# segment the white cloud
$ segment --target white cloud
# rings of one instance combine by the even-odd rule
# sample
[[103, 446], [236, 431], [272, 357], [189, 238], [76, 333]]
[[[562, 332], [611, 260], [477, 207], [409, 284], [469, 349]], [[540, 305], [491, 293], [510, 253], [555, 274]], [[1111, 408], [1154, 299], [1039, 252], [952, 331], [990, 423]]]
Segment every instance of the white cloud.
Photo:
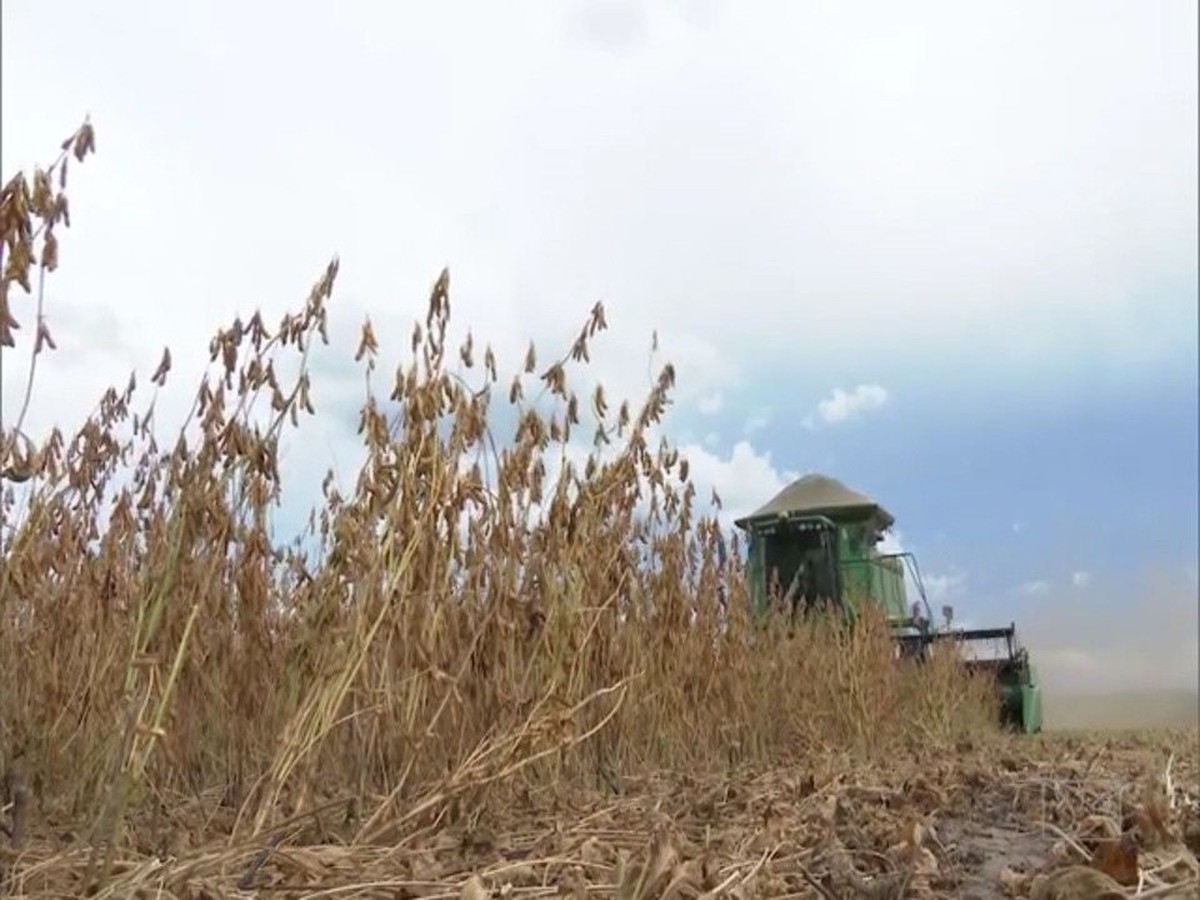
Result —
[[1025, 582], [1018, 587], [1018, 593], [1025, 596], [1045, 596], [1050, 590], [1050, 585], [1048, 581], [1039, 579]]
[[745, 423], [743, 427], [743, 431], [744, 435], [749, 436], [765, 428], [770, 423], [770, 414], [766, 411], [761, 411], [750, 416]]
[[[289, 41], [279, 43], [274, 12], [220, 1], [187, 7], [134, 0], [101, 13], [81, 0], [7, 8], [0, 84], [5, 172], [46, 160], [85, 111], [93, 114], [100, 152], [71, 172], [72, 228], [60, 235], [62, 267], [50, 280], [47, 312], [61, 346], [89, 347], [87, 361], [58, 353], [39, 375], [38, 422], [75, 421], [106, 385], [152, 369], [166, 343], [189, 389], [213, 328], [260, 305], [271, 322], [300, 301], [331, 254], [343, 255], [334, 315], [365, 309], [403, 336], [441, 266], [452, 268], [455, 320], [519, 354], [527, 337], [560, 346], [595, 299], [605, 301], [613, 325], [598, 376], [623, 396], [646, 385], [646, 336], [657, 327], [679, 372], [679, 401], [732, 392], [749, 368], [825, 371], [851, 354], [947, 376], [972, 367], [986, 378], [1043, 378], [1045, 360], [1074, 356], [1109, 369], [1193, 347], [1195, 295], [1163, 290], [1163, 306], [1143, 316], [1145, 279], [1194, 279], [1196, 252], [1196, 10], [1188, 3], [1150, 17], [1136, 4], [1105, 6], [1102, 16], [1039, 8], [1041, 28], [1030, 33], [1026, 8], [951, 5], [919, 29], [885, 3], [863, 10], [800, 4], [770, 10], [713, 2], [677, 5], [532, 2], [516, 14], [488, 3], [472, 5], [473, 28], [450, 58], [427, 35], [456, 32], [461, 12], [441, 5], [295, 4], [289, 8]], [[248, 197], [267, 218], [251, 240], [228, 240], [230, 199]], [[421, 84], [382, 108], [368, 84]], [[59, 61], [30, 93], [21, 77], [50, 53]], [[21, 378], [5, 378], [5, 405], [18, 402]], [[102, 343], [86, 323], [110, 316]], [[28, 322], [30, 303], [17, 295], [14, 312]]]
[[697, 407], [700, 412], [705, 415], [714, 415], [722, 410], [724, 403], [723, 396], [719, 391], [715, 391], [701, 397], [697, 402]]
[[1011, 524], [1011, 529], [1014, 534], [1020, 534], [1023, 530], [1023, 524], [1019, 522], [1015, 522]]
[[605, 3], [584, 1], [567, 4], [566, 24], [568, 33], [575, 39], [602, 49], [623, 53], [642, 44], [648, 37], [649, 22], [646, 8], [637, 0], [612, 0]]
[[1082, 589], [1088, 586], [1092, 580], [1089, 572], [1085, 571], [1077, 571], [1072, 574], [1072, 583], [1074, 587]]
[[728, 457], [723, 457], [696, 443], [680, 447], [681, 454], [689, 461], [690, 477], [697, 489], [697, 500], [702, 503], [707, 502], [711, 490], [715, 490], [721, 499], [722, 509], [719, 518], [723, 526], [728, 529], [736, 518], [753, 512], [799, 476], [797, 472], [779, 471], [769, 453], [757, 451], [748, 441], [742, 440], [734, 445]]
[[[828, 397], [819, 402], [816, 413], [817, 418], [824, 424], [835, 425], [857, 418], [867, 412], [879, 409], [890, 399], [887, 389], [875, 384], [862, 384], [849, 391], [836, 387]], [[805, 424], [811, 428], [817, 424], [813, 416], [805, 418]]]
[[955, 571], [948, 573], [934, 573], [924, 576], [923, 580], [925, 584], [929, 602], [936, 612], [940, 610], [940, 604], [947, 603], [964, 593], [968, 581], [967, 573], [960, 571]]

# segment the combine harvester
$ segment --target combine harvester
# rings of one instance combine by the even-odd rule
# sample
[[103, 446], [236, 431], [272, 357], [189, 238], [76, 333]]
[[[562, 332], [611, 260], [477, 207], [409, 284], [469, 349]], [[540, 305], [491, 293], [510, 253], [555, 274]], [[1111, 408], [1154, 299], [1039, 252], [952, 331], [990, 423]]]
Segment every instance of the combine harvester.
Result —
[[[934, 626], [918, 564], [911, 553], [884, 553], [877, 547], [895, 520], [881, 505], [832, 478], [814, 474], [800, 478], [753, 513], [734, 522], [748, 537], [748, 572], [751, 601], [758, 615], [766, 615], [780, 587], [785, 609], [808, 611], [823, 607], [852, 623], [863, 601], [882, 607], [896, 643], [898, 657], [925, 659], [934, 642], [959, 641], [967, 669], [990, 671], [996, 680], [1001, 699], [1004, 724], [1030, 734], [1042, 730], [1042, 708], [1040, 686], [1026, 649], [1017, 643], [1015, 623], [1006, 628], [950, 629], [953, 609], [943, 606], [944, 626]], [[905, 577], [906, 568], [921, 598], [909, 607]], [[1000, 644], [1000, 652], [987, 657], [971, 650], [983, 643]]]

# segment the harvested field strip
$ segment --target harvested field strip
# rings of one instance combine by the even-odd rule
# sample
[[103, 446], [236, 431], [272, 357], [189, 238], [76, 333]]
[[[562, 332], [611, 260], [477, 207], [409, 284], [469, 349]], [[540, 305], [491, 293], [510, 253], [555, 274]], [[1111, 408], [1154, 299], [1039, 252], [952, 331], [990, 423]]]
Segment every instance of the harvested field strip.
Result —
[[[1103, 844], [1130, 829], [1137, 837], [1144, 891], [1151, 896], [1196, 896], [1200, 845], [1200, 801], [1195, 732], [1089, 741], [1074, 738], [1002, 739], [962, 747], [951, 757], [919, 749], [900, 753], [888, 764], [849, 766], [837, 759], [763, 773], [740, 770], [705, 776], [627, 777], [624, 795], [584, 794], [568, 786], [516, 789], [506, 803], [410, 837], [392, 847], [344, 844], [354, 829], [343, 803], [272, 834], [273, 841], [221, 846], [218, 810], [181, 802], [169, 830], [132, 835], [132, 844], [191, 835], [196, 844], [152, 854], [125, 853], [113, 866], [108, 895], [125, 896], [138, 888], [173, 896], [486, 897], [600, 896], [695, 897], [707, 891], [729, 897], [1028, 897], [1046, 874], [1093, 861]], [[55, 852], [52, 844], [40, 839], [10, 863], [10, 892], [71, 895], [83, 887], [87, 854]], [[1170, 794], [1163, 779], [1170, 761]]]

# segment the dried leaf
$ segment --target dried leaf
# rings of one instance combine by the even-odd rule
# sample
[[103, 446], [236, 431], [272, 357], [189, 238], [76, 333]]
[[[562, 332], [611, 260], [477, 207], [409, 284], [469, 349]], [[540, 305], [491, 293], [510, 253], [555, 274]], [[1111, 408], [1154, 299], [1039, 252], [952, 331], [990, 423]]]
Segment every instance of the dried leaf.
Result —
[[169, 348], [164, 348], [164, 352], [159, 364], [151, 378], [151, 382], [161, 387], [165, 384], [166, 377], [171, 368], [172, 362], [171, 356]]
[[1116, 840], [1103, 840], [1097, 846], [1091, 861], [1093, 866], [1119, 883], [1128, 886], [1137, 884], [1139, 873], [1138, 847], [1132, 835], [1126, 834]]
[[1030, 894], [1031, 900], [1125, 900], [1126, 894], [1121, 885], [1105, 874], [1087, 866], [1078, 865], [1061, 869], [1048, 876], [1042, 875], [1034, 877]]
[[460, 900], [486, 900], [490, 895], [481, 878], [477, 875], [472, 875], [464, 884], [460, 894]]

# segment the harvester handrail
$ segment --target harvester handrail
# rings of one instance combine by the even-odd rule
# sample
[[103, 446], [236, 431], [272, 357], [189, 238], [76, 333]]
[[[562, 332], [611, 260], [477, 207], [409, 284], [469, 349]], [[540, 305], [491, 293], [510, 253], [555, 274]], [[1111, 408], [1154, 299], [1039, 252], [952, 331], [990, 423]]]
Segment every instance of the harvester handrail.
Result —
[[904, 551], [896, 553], [879, 554], [872, 557], [847, 558], [844, 562], [865, 563], [879, 566], [884, 560], [899, 559], [903, 561], [917, 588], [921, 603], [924, 608], [928, 621], [933, 622], [932, 610], [929, 605], [922, 576], [915, 555], [908, 551]]

